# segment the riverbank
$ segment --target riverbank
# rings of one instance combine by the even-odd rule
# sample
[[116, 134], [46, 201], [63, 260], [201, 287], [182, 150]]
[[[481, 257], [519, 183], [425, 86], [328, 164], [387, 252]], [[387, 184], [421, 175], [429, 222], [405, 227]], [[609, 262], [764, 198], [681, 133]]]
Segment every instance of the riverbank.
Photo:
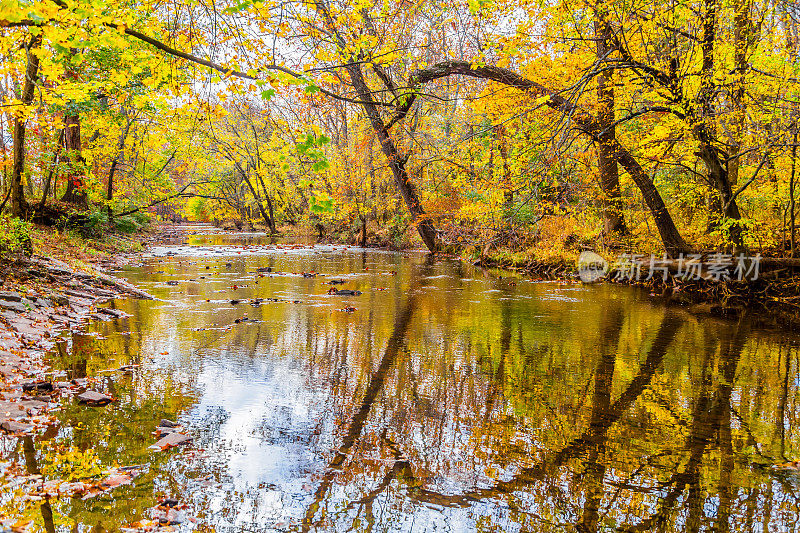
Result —
[[[629, 285], [639, 287], [648, 292], [651, 297], [667, 305], [681, 306], [696, 315], [733, 319], [748, 315], [761, 326], [793, 328], [800, 326], [800, 261], [784, 258], [759, 258], [758, 270], [741, 280], [737, 279], [734, 257], [727, 271], [728, 280], [724, 276], [714, 277], [703, 271], [702, 275], [688, 274], [682, 271], [677, 261], [671, 261], [666, 273], [665, 278], [662, 270], [649, 274], [649, 256], [638, 266], [621, 267], [614, 265], [614, 259], [608, 258], [609, 271], [597, 282]], [[486, 257], [473, 263], [485, 267], [506, 269], [534, 279], [581, 281], [578, 269], [578, 258], [580, 254], [576, 252], [569, 257], [562, 255], [552, 256], [545, 260], [510, 260], [506, 257]], [[705, 267], [713, 264], [714, 254], [704, 254], [705, 261], [700, 263]]]
[[132, 259], [136, 241], [130, 237], [116, 237], [102, 241], [87, 241], [74, 236], [59, 234], [46, 229], [34, 228], [30, 233], [35, 253], [29, 257], [22, 255], [6, 255], [0, 258], [0, 427], [7, 434], [26, 435], [51, 423], [50, 412], [58, 408], [64, 392], [69, 396], [86, 392], [87, 386], [71, 384], [58, 387], [52, 384], [56, 381], [45, 361], [45, 354], [54, 348], [56, 340], [62, 333], [78, 331], [91, 320], [109, 320], [125, 315], [121, 311], [101, 305], [111, 300], [123, 297], [151, 298], [151, 296], [126, 282], [109, 275], [105, 271], [108, 267], [121, 265]]

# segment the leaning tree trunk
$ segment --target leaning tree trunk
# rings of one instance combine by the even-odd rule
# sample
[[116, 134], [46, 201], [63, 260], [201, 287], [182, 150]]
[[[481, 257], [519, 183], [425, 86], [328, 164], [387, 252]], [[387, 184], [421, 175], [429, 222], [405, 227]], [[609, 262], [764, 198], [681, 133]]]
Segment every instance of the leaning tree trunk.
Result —
[[[26, 217], [28, 208], [24, 192], [22, 175], [24, 171], [25, 161], [25, 139], [26, 127], [24, 117], [16, 116], [14, 120], [13, 141], [13, 161], [11, 183], [11, 205], [12, 215], [21, 218]], [[32, 50], [41, 44], [41, 37], [37, 36], [32, 38], [30, 44], [26, 46], [27, 57], [27, 63], [22, 92], [20, 96], [21, 105], [25, 106], [30, 105], [33, 100], [35, 84], [38, 77], [39, 65], [39, 59]]]
[[435, 228], [422, 207], [418, 194], [406, 167], [408, 156], [400, 153], [390, 133], [386, 123], [384, 122], [372, 97], [372, 93], [364, 80], [360, 64], [354, 63], [347, 66], [348, 74], [379, 141], [383, 152], [387, 159], [397, 186], [402, 196], [423, 241], [429, 251], [436, 252], [438, 247]]
[[[595, 117], [564, 98], [557, 92], [549, 89], [537, 82], [526, 78], [515, 72], [505, 68], [487, 65], [477, 66], [465, 61], [446, 61], [412, 72], [409, 78], [408, 86], [414, 88], [437, 79], [453, 75], [460, 75], [493, 81], [516, 88], [535, 95], [549, 97], [545, 105], [562, 113], [571, 119], [578, 129], [590, 136], [595, 142], [599, 141], [604, 129]], [[672, 256], [692, 250], [680, 234], [658, 190], [650, 177], [629, 151], [624, 148], [617, 138], [607, 139], [610, 151], [615, 159], [630, 175], [639, 189], [653, 217], [666, 251]], [[405, 94], [405, 103], [399, 108], [399, 112], [390, 124], [395, 123], [405, 117], [416, 97], [416, 93]]]

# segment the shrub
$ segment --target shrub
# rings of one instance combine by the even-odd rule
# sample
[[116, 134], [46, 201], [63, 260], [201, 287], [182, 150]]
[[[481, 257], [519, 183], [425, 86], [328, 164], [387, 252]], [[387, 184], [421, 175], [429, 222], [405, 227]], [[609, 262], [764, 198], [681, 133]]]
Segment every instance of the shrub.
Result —
[[34, 252], [30, 234], [31, 232], [31, 224], [21, 219], [12, 217], [0, 217], [0, 254], [17, 254], [30, 255]]

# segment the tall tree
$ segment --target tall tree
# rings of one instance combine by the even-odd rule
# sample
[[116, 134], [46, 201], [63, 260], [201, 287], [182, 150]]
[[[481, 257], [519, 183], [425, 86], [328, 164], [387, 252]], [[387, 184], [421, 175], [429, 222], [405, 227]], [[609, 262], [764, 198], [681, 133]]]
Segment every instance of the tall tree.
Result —
[[[14, 118], [13, 145], [13, 163], [11, 181], [11, 209], [14, 216], [22, 218], [27, 216], [27, 202], [25, 198], [23, 175], [25, 168], [25, 161], [26, 111], [24, 107]], [[28, 106], [33, 102], [34, 91], [38, 78], [40, 60], [37, 54], [42, 41], [40, 35], [34, 35], [24, 46], [27, 62], [24, 79], [20, 96], [20, 105]]]

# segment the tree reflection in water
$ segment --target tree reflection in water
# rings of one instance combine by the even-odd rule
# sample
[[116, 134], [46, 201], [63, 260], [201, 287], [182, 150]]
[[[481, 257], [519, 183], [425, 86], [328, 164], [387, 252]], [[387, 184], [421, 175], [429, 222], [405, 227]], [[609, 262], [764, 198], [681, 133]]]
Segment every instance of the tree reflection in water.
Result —
[[[797, 457], [797, 338], [755, 328], [748, 321], [726, 322], [659, 305], [631, 288], [526, 283], [450, 261], [425, 262], [423, 256], [320, 250], [267, 255], [155, 259], [127, 275], [165, 301], [116, 303], [132, 318], [94, 326], [106, 339], [81, 338], [55, 357], [56, 366], [87, 374], [133, 361], [143, 362], [142, 371], [110, 378], [120, 400], [110, 409], [65, 408], [56, 441], [93, 447], [106, 462], [151, 463], [150, 472], [103, 503], [53, 501], [53, 524], [96, 526], [111, 514], [132, 521], [154, 503], [154, 494], [175, 494], [198, 510], [200, 521], [214, 527], [261, 531], [273, 528], [328, 531], [412, 530], [549, 531], [743, 531], [756, 524], [765, 529], [792, 529], [798, 509], [796, 481], [767, 467]], [[153, 425], [162, 417], [179, 417], [197, 437], [195, 447], [206, 453], [172, 452], [154, 457], [146, 451]], [[260, 265], [287, 272], [319, 271], [340, 277], [365, 294], [349, 300], [327, 296], [326, 278], [281, 275], [259, 278], [252, 272]], [[246, 303], [256, 297], [281, 299], [255, 307]], [[357, 307], [353, 314], [337, 311], [346, 304]], [[167, 279], [180, 279], [178, 287], [164, 285]], [[245, 315], [256, 321], [234, 322]]]

